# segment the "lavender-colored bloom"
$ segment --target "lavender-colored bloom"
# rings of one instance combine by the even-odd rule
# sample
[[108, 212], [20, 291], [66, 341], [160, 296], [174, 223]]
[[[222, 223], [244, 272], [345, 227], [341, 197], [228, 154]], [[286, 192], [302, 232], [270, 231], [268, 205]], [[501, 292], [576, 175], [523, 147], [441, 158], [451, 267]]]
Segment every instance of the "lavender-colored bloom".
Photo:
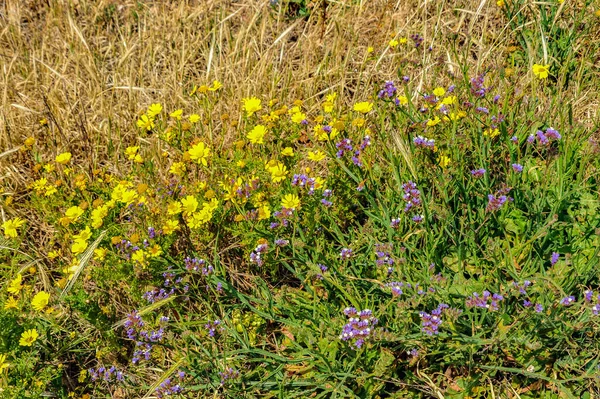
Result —
[[547, 128], [545, 132], [545, 136], [550, 139], [559, 140], [562, 138], [562, 137], [558, 131], [550, 127], [551, 128]]
[[229, 380], [237, 378], [239, 376], [239, 372], [234, 369], [230, 367], [229, 367], [223, 372], [219, 372], [219, 376], [221, 377], [221, 385], [223, 385]]
[[499, 308], [499, 303], [505, 299], [502, 295], [496, 293], [492, 294], [490, 291], [484, 290], [481, 295], [476, 292], [471, 296], [466, 299], [466, 307], [476, 307], [488, 309], [491, 311], [497, 311]]
[[502, 208], [503, 205], [507, 202], [513, 201], [514, 200], [506, 195], [510, 192], [510, 188], [505, 188], [500, 190], [494, 194], [488, 194], [488, 204], [485, 211], [491, 212], [496, 211]]
[[340, 335], [340, 339], [344, 341], [351, 341], [356, 348], [360, 348], [364, 343], [366, 339], [370, 337], [373, 331], [373, 327], [378, 323], [378, 319], [373, 317], [371, 310], [367, 309], [357, 312], [355, 308], [347, 308], [343, 311], [349, 318], [348, 323], [343, 326], [342, 332]]
[[330, 207], [334, 204], [332, 202], [327, 200], [324, 198], [320, 200], [321, 204], [322, 204], [326, 207]]
[[285, 246], [289, 244], [289, 241], [284, 239], [276, 239], [274, 244], [280, 247], [281, 247]]
[[435, 140], [426, 138], [422, 136], [416, 136], [413, 140], [414, 145], [418, 147], [428, 148], [433, 149], [435, 146]]
[[574, 296], [568, 296], [560, 300], [560, 304], [564, 306], [569, 306], [576, 301]]
[[486, 172], [487, 171], [483, 168], [481, 168], [477, 169], [471, 170], [471, 175], [475, 178], [479, 178], [483, 177]]
[[493, 101], [496, 105], [497, 104], [500, 98], [500, 95], [496, 95], [495, 97], [494, 95]]
[[399, 296], [403, 294], [402, 286], [403, 288], [404, 286], [405, 285], [401, 282], [391, 282], [385, 285], [390, 288], [393, 295], [394, 296]]
[[518, 138], [515, 134], [514, 136], [512, 136], [510, 140], [512, 140], [510, 141], [516, 144], [518, 143]]
[[532, 306], [533, 305], [530, 301], [526, 299], [526, 300], [523, 301], [523, 306], [527, 308]]
[[559, 260], [560, 254], [556, 252], [553, 252], [551, 256], [551, 265], [554, 266], [558, 261]]
[[471, 91], [475, 96], [483, 98], [491, 88], [484, 86], [485, 74], [481, 74], [476, 77], [470, 79], [471, 87]]
[[378, 93], [378, 97], [381, 99], [385, 97], [390, 98], [394, 96], [397, 91], [397, 89], [394, 84], [393, 81], [386, 81], [383, 89]]
[[351, 258], [353, 253], [352, 249], [348, 248], [342, 248], [341, 253], [340, 251], [340, 256], [342, 260], [347, 260]]
[[413, 42], [415, 46], [415, 48], [418, 48], [422, 43], [424, 39], [423, 38], [423, 37], [418, 34], [414, 34], [410, 36], [410, 39], [414, 41]]
[[408, 83], [410, 80], [411, 79], [407, 76], [403, 76], [402, 78], [403, 82]]
[[527, 139], [527, 143], [532, 144], [535, 140], [535, 136], [533, 135], [529, 135]]
[[489, 110], [485, 107], [477, 107], [476, 109], [476, 113], [477, 112], [485, 114], [489, 114]]
[[149, 227], [148, 230], [148, 235], [150, 239], [154, 239], [156, 236], [156, 232], [154, 227]]
[[377, 258], [375, 263], [379, 266], [388, 265], [393, 265], [394, 261], [391, 256], [392, 244], [375, 244], [375, 253]]
[[416, 223], [420, 223], [422, 222], [424, 218], [423, 215], [415, 215], [411, 218], [412, 220], [412, 221]]
[[523, 168], [522, 164], [514, 163], [511, 165], [513, 170], [518, 173], [522, 172]]
[[399, 227], [400, 222], [400, 218], [393, 218], [390, 223], [390, 227], [395, 229]]
[[544, 309], [542, 305], [538, 303], [534, 306], [534, 308], [537, 313], [541, 313]]
[[586, 303], [590, 303], [592, 301], [593, 297], [593, 290], [586, 290], [584, 293], [584, 298]]
[[439, 332], [439, 328], [443, 322], [441, 317], [444, 309], [448, 309], [448, 305], [444, 304], [440, 304], [437, 308], [431, 311], [431, 313], [427, 313], [423, 311], [418, 314], [421, 318], [421, 329], [425, 334], [430, 335], [437, 335]]
[[536, 133], [536, 136], [539, 141], [541, 144], [545, 145], [549, 143], [549, 141], [546, 135], [540, 130], [539, 129]]

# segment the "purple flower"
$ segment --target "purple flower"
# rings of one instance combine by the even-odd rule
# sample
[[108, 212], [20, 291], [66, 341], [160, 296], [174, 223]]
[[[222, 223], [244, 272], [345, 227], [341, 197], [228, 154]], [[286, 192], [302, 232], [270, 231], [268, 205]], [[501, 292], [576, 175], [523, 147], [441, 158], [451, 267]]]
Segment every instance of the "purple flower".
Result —
[[424, 218], [423, 215], [415, 215], [411, 218], [412, 220], [412, 221], [416, 223], [420, 223], [422, 222]]
[[527, 143], [532, 144], [535, 140], [535, 136], [533, 135], [529, 135], [527, 139]]
[[422, 136], [416, 136], [413, 140], [413, 142], [416, 147], [420, 147], [433, 149], [435, 146], [435, 142], [433, 139], [429, 139]]
[[400, 218], [393, 218], [390, 223], [390, 227], [395, 229], [399, 227], [400, 222]]
[[427, 313], [423, 311], [418, 314], [421, 318], [421, 329], [425, 334], [430, 335], [437, 335], [439, 332], [439, 328], [442, 323], [442, 317], [443, 310], [448, 308], [448, 305], [440, 303], [437, 308], [431, 311], [431, 313]]
[[289, 244], [289, 241], [284, 239], [276, 239], [274, 244], [280, 247], [281, 247], [285, 246]]
[[343, 260], [347, 260], [351, 258], [353, 253], [352, 249], [348, 248], [342, 248], [341, 252], [340, 253], [340, 258]]
[[480, 169], [475, 169], [470, 172], [473, 177], [475, 178], [479, 178], [483, 177], [486, 172], [487, 171], [483, 168], [478, 168]]
[[518, 143], [518, 138], [515, 134], [515, 136], [512, 136], [510, 140], [512, 140], [510, 141], [516, 144]]
[[564, 306], [569, 306], [576, 301], [574, 296], [568, 296], [560, 300], [560, 304]]
[[378, 93], [378, 97], [381, 99], [385, 97], [390, 98], [394, 96], [397, 91], [397, 89], [394, 85], [393, 81], [386, 81], [383, 89]]
[[339, 338], [344, 341], [351, 341], [356, 348], [360, 348], [364, 343], [366, 339], [370, 337], [374, 330], [373, 327], [378, 323], [378, 319], [373, 317], [371, 310], [367, 309], [357, 312], [355, 308], [347, 308], [343, 311], [349, 318], [348, 323], [343, 326], [342, 331]]
[[541, 313], [544, 309], [542, 305], [538, 303], [537, 303], [534, 308], [537, 313]]
[[508, 201], [514, 200], [506, 195], [511, 189], [499, 190], [496, 194], [488, 194], [488, 204], [485, 210], [489, 212], [492, 211], [496, 211], [502, 208], [503, 205]]
[[560, 140], [562, 137], [558, 131], [550, 127], [551, 128], [547, 128], [545, 134], [547, 138], [556, 140]]
[[551, 256], [551, 265], [554, 266], [558, 261], [559, 260], [560, 254], [556, 252], [553, 252]]
[[514, 163], [511, 165], [513, 170], [518, 173], [522, 172], [523, 168], [522, 164]]

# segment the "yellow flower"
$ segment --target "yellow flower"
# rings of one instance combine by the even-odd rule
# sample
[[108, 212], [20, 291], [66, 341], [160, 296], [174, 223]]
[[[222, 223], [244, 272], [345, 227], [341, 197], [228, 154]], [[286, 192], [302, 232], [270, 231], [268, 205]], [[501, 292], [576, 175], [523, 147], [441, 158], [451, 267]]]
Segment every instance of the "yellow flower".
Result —
[[448, 96], [441, 101], [441, 104], [448, 105], [456, 104], [458, 101], [457, 97], [455, 96]]
[[108, 252], [106, 248], [96, 248], [94, 251], [94, 255], [93, 259], [97, 261], [103, 261], [105, 258]]
[[144, 129], [148, 131], [152, 130], [155, 126], [154, 121], [145, 114], [138, 119], [137, 124], [138, 127]]
[[189, 195], [182, 199], [181, 200], [182, 207], [183, 209], [184, 215], [188, 215], [194, 213], [198, 207], [199, 204], [196, 198], [192, 195]]
[[162, 250], [160, 246], [157, 244], [156, 243], [153, 247], [149, 248], [148, 252], [150, 257], [157, 257], [161, 255], [162, 254]]
[[269, 219], [271, 215], [271, 213], [270, 209], [268, 205], [265, 205], [258, 208], [258, 220], [262, 220]]
[[284, 156], [294, 156], [294, 152], [292, 148], [290, 147], [286, 147], [281, 151], [281, 155]]
[[134, 160], [140, 147], [138, 146], [129, 146], [131, 147], [127, 147], [125, 151], [125, 154], [129, 160]]
[[217, 80], [214, 80], [212, 86], [208, 89], [211, 91], [216, 91], [222, 88], [223, 86], [221, 82]]
[[536, 76], [540, 79], [546, 79], [549, 75], [549, 65], [546, 65], [534, 64], [532, 68], [532, 70], [535, 76]]
[[136, 251], [132, 253], [131, 259], [134, 263], [138, 263], [144, 267], [146, 266], [146, 253], [142, 250], [141, 249]]
[[274, 167], [269, 169], [270, 174], [271, 172], [271, 177], [273, 182], [276, 183], [283, 181], [286, 177], [288, 173], [287, 169], [285, 165], [281, 163], [279, 163]]
[[451, 112], [448, 116], [449, 117], [445, 117], [445, 120], [449, 120], [456, 121], [465, 117], [466, 116], [466, 112], [461, 110], [456, 113], [455, 112]]
[[34, 329], [30, 329], [23, 332], [19, 341], [19, 345], [22, 346], [32, 346], [39, 336], [38, 332]]
[[496, 3], [498, 7], [503, 7], [505, 3], [505, 1], [503, 0], [497, 0]]
[[253, 115], [256, 111], [257, 112], [262, 109], [261, 102], [261, 100], [255, 97], [250, 97], [252, 98], [244, 98], [243, 101], [243, 109], [245, 110], [248, 117]]
[[11, 296], [9, 296], [5, 304], [4, 305], [4, 310], [13, 309], [18, 309], [18, 302], [15, 297]]
[[264, 142], [263, 140], [266, 133], [266, 127], [262, 125], [257, 125], [247, 134], [247, 138], [249, 139], [252, 144], [263, 144]]
[[8, 287], [7, 291], [12, 294], [16, 294], [15, 295], [19, 293], [23, 287], [22, 286], [22, 275], [19, 273], [11, 282]]
[[33, 137], [29, 137], [24, 141], [24, 145], [28, 147], [32, 147], [35, 143], [35, 138]]
[[8, 220], [2, 224], [2, 225], [4, 232], [6, 238], [16, 238], [17, 236], [17, 228], [21, 227], [25, 222], [24, 220], [18, 217], [16, 217], [16, 218]]
[[53, 260], [60, 256], [60, 250], [55, 250], [48, 252], [48, 254], [47, 255], [49, 260]]
[[400, 105], [404, 105], [408, 104], [408, 98], [405, 96], [398, 96], [397, 98]]
[[178, 109], [169, 114], [169, 116], [177, 120], [181, 120], [183, 112], [183, 110], [182, 109]]
[[300, 201], [297, 195], [293, 194], [287, 194], [282, 198], [281, 205], [283, 207], [289, 209], [295, 209], [299, 208], [300, 204]]
[[364, 114], [365, 114], [369, 112], [373, 109], [373, 103], [371, 102], [360, 102], [355, 104], [354, 103], [353, 110]]
[[308, 154], [308, 159], [314, 161], [318, 162], [324, 159], [326, 156], [322, 151], [318, 150], [314, 151], [309, 151]]
[[203, 142], [199, 142], [199, 143], [191, 147], [189, 151], [190, 159], [194, 161], [199, 164], [200, 163], [207, 167], [207, 160], [210, 155], [210, 149]]
[[489, 128], [483, 132], [483, 135], [487, 137], [493, 138], [499, 135], [500, 133], [498, 129], [497, 128], [495, 129]]
[[438, 158], [438, 163], [442, 168], [446, 168], [451, 162], [451, 159], [448, 157], [444, 155], [440, 155]]
[[200, 120], [200, 116], [197, 114], [193, 114], [189, 116], [189, 120], [192, 124], [196, 123]]
[[162, 105], [159, 103], [153, 103], [155, 104], [151, 104], [148, 109], [147, 114], [149, 118], [154, 118], [154, 117], [162, 112]]
[[81, 240], [75, 240], [71, 247], [71, 252], [76, 256], [84, 252], [86, 249], [88, 245], [87, 241]]
[[170, 215], [176, 215], [182, 212], [182, 206], [180, 202], [176, 201], [173, 201], [169, 203], [167, 207], [167, 214]]
[[596, 16], [599, 17], [600, 17], [600, 9], [598, 9], [595, 13]]
[[[50, 173], [54, 171], [55, 169], [55, 165], [50, 163], [49, 163], [45, 165], [44, 166], [44, 171], [48, 173]], [[58, 156], [57, 157], [58, 159]]]
[[6, 368], [7, 368], [11, 365], [8, 363], [6, 363], [6, 358], [7, 358], [6, 354], [0, 354], [0, 373]]
[[170, 167], [169, 172], [171, 173], [182, 177], [186, 170], [185, 164], [182, 162], [176, 162]]
[[297, 113], [293, 113], [291, 118], [294, 123], [299, 124], [303, 121], [306, 120], [306, 116], [304, 113], [300, 112], [295, 112]]
[[393, 48], [397, 47], [399, 43], [398, 40], [394, 39], [393, 39], [389, 41], [388, 45], [392, 48]]
[[369, 53], [373, 53], [374, 49], [374, 47], [370, 46], [367, 48], [367, 52]]
[[441, 122], [440, 118], [436, 116], [434, 118], [427, 121], [427, 126], [431, 127], [435, 126]]
[[55, 194], [58, 190], [57, 190], [56, 186], [52, 185], [48, 185], [50, 186], [46, 187], [46, 190], [44, 194], [45, 196], [49, 197]]
[[173, 233], [174, 231], [179, 230], [179, 221], [177, 220], [169, 220], [163, 225], [162, 229], [164, 234], [169, 235]]
[[39, 291], [33, 298], [31, 302], [31, 304], [34, 310], [38, 311], [42, 311], [48, 304], [50, 296], [50, 294], [43, 291]]
[[86, 241], [90, 239], [92, 234], [90, 228], [86, 226], [86, 228], [78, 234], [73, 236], [73, 240], [81, 240]]
[[401, 37], [403, 38], [398, 39], [400, 44], [406, 44], [408, 40], [406, 37]]
[[433, 90], [433, 94], [437, 97], [441, 97], [445, 95], [446, 91], [444, 88], [440, 87], [437, 87]]
[[55, 160], [57, 163], [65, 165], [71, 161], [72, 155], [70, 152], [64, 152], [66, 153], [62, 153], [56, 156]]

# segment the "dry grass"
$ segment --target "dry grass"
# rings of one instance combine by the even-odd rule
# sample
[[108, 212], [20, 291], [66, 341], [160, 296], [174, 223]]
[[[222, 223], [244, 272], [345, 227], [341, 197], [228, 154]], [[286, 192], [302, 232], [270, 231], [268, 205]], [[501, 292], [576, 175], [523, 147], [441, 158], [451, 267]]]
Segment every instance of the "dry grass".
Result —
[[[504, 50], [509, 44], [504, 23], [499, 22], [500, 12], [494, 3], [483, 0], [441, 1], [327, 1], [315, 1], [309, 18], [290, 18], [283, 10], [270, 7], [268, 1], [192, 0], [176, 2], [156, 1], [145, 2], [125, 1], [6, 0], [2, 6], [0, 40], [2, 107], [0, 114], [0, 152], [15, 150], [27, 136], [35, 136], [44, 154], [56, 154], [69, 149], [82, 164], [87, 164], [86, 174], [101, 166], [119, 173], [118, 155], [124, 147], [141, 140], [135, 124], [136, 115], [152, 102], [161, 102], [167, 111], [182, 107], [185, 112], [200, 112], [214, 137], [232, 138], [242, 96], [254, 95], [288, 104], [297, 99], [314, 100], [331, 91], [341, 93], [344, 102], [367, 98], [376, 84], [398, 76], [398, 65], [408, 65], [402, 72], [418, 80], [420, 88], [443, 82], [443, 76], [461, 75], [466, 65], [474, 72], [502, 68], [507, 57]], [[224, 85], [221, 99], [214, 108], [206, 109], [188, 94], [194, 84], [209, 83], [218, 78]], [[5, 161], [2, 175], [16, 191], [27, 183], [17, 155], [1, 154], [0, 162]], [[426, 46], [433, 46], [433, 51], [391, 51], [386, 45], [391, 38], [408, 36], [420, 32]], [[577, 109], [588, 121], [596, 117], [586, 105], [598, 103], [598, 93], [579, 87]], [[49, 121], [47, 128], [39, 125], [42, 117]], [[376, 50], [370, 55], [366, 51], [370, 45]], [[223, 114], [231, 118], [221, 123]]]

